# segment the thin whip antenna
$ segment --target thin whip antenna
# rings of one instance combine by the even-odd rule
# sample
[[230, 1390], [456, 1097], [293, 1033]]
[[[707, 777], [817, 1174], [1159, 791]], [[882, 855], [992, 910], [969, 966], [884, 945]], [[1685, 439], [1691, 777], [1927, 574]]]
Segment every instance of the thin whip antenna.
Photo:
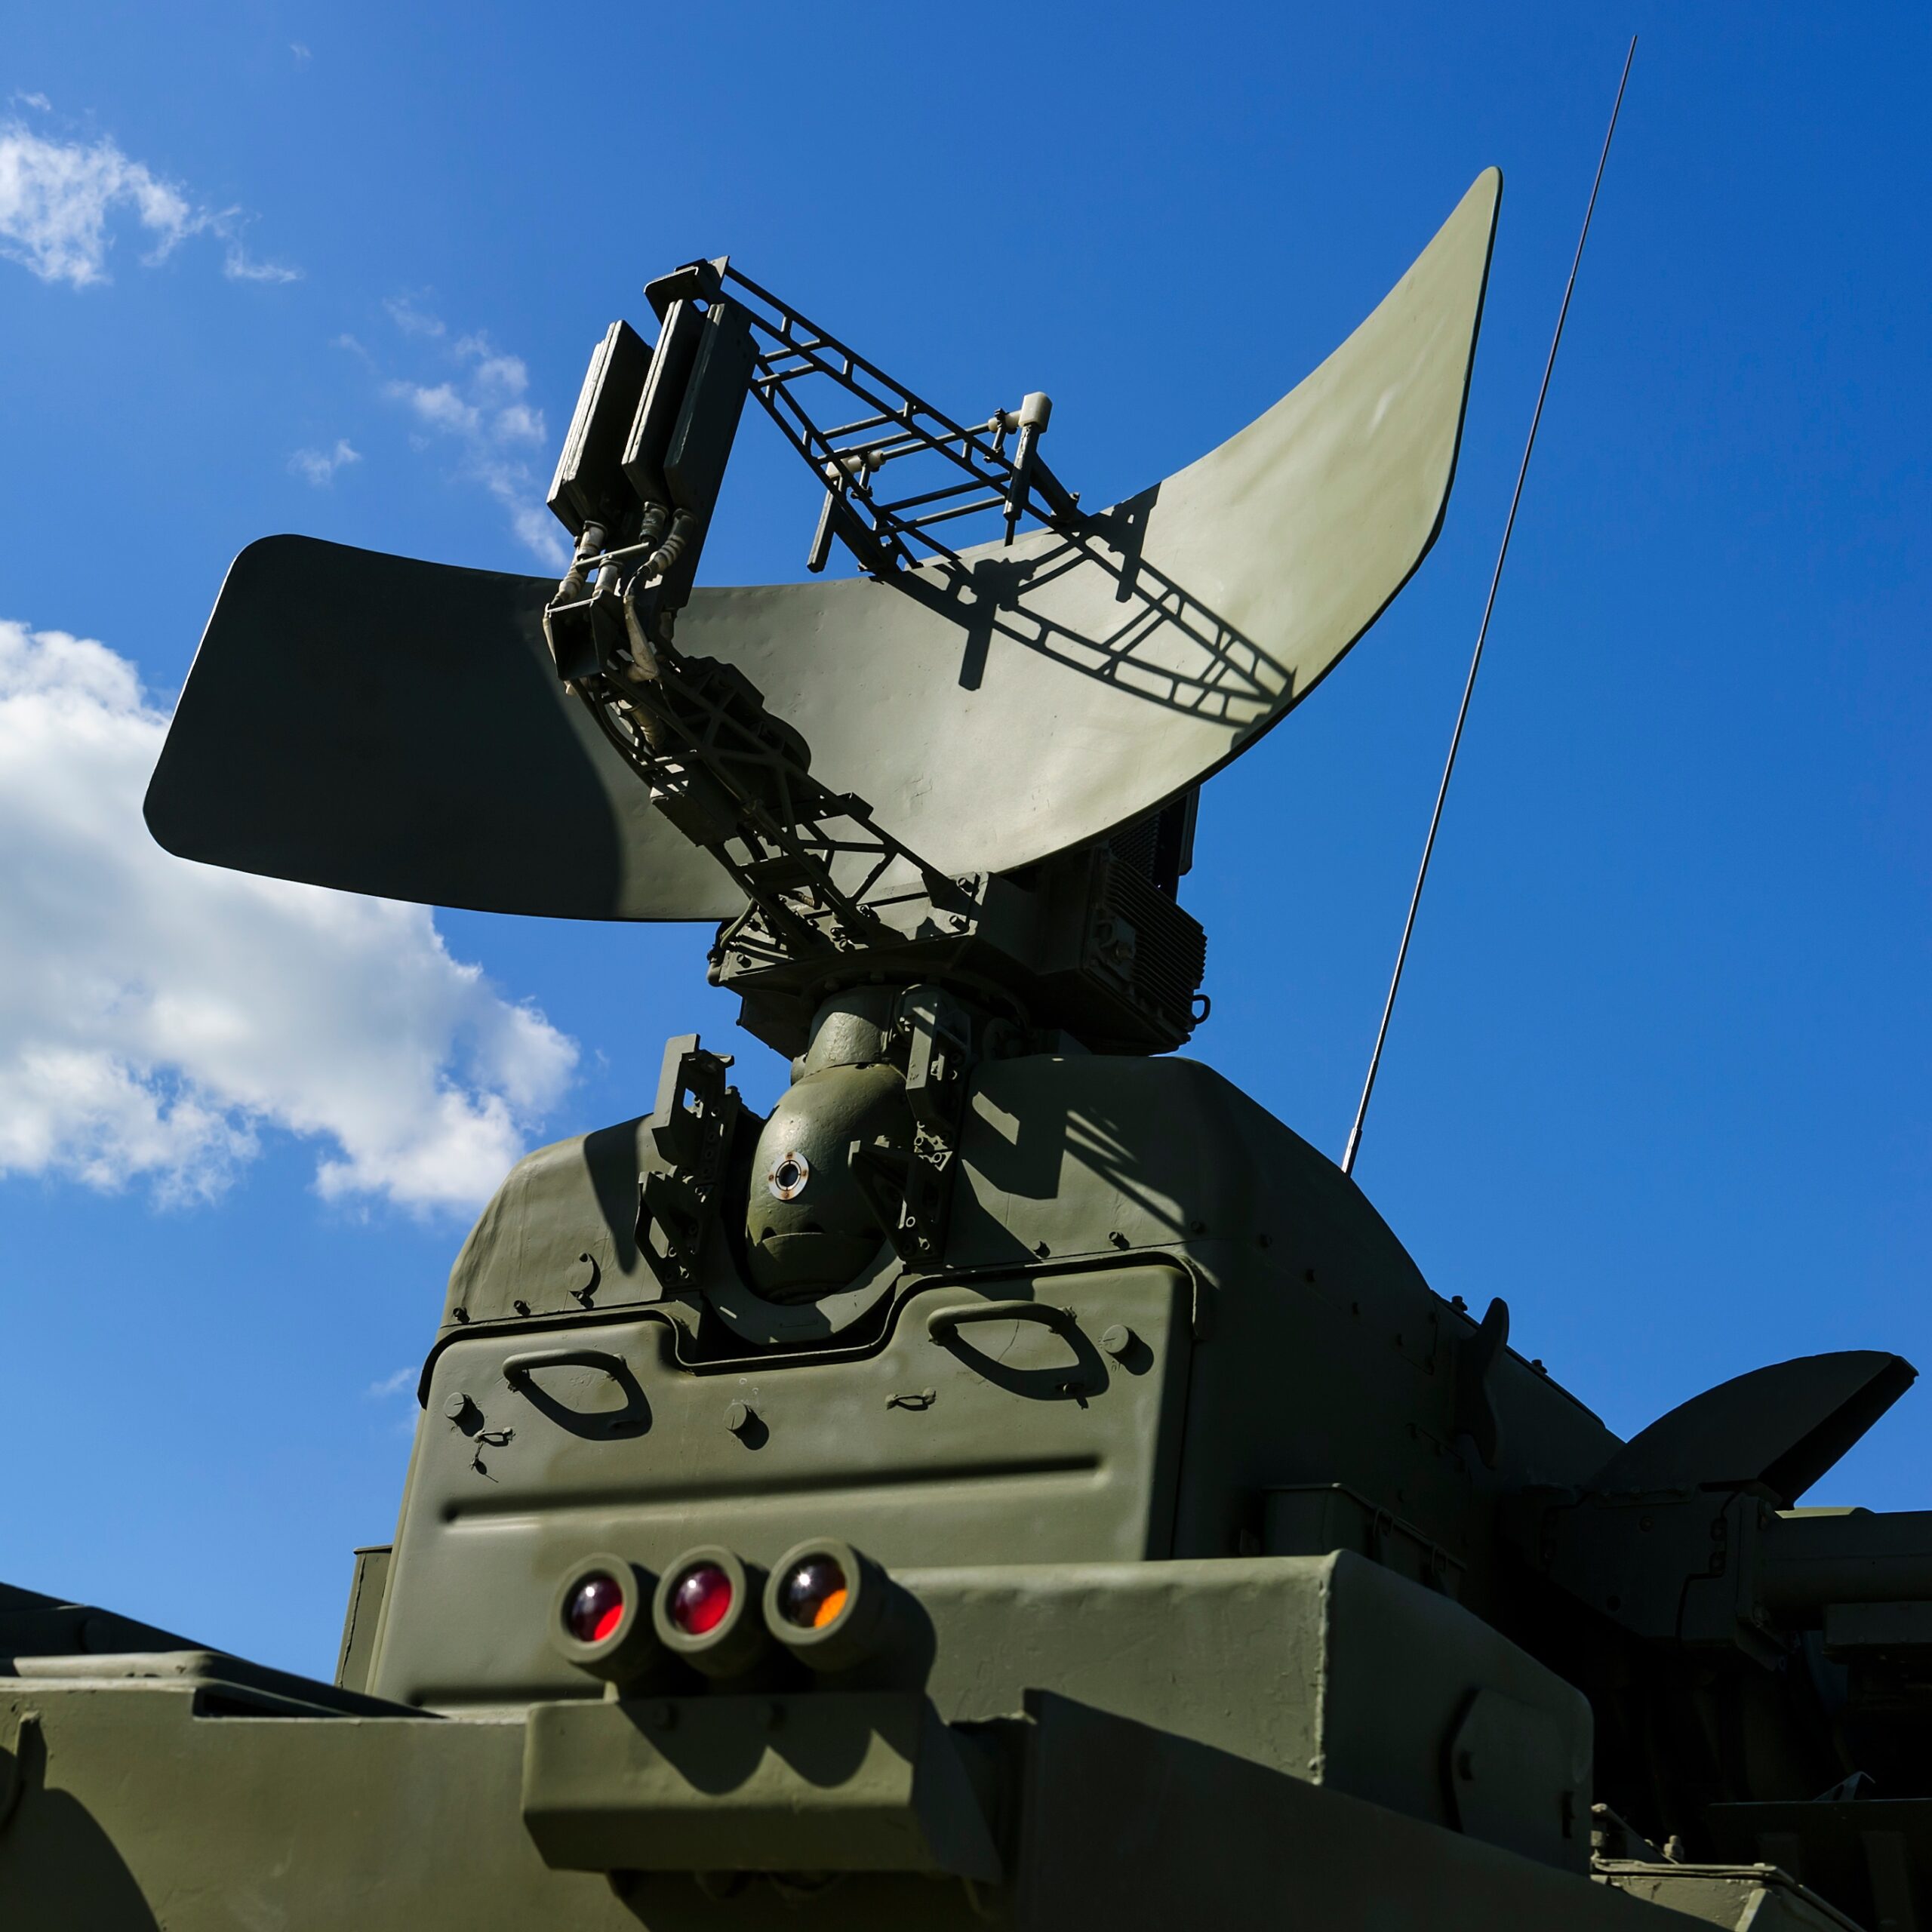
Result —
[[1341, 1164], [1342, 1173], [1352, 1175], [1376, 1080], [1475, 683], [1531, 457], [1637, 45], [1633, 34], [1623, 67], [1538, 394], [1445, 763], [1435, 799], [1364, 1084]]

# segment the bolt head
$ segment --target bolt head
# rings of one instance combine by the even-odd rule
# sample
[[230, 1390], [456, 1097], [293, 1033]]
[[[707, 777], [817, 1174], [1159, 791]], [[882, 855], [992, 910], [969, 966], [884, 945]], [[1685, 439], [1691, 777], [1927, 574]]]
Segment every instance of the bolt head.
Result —
[[734, 1434], [742, 1434], [749, 1426], [753, 1418], [753, 1412], [749, 1405], [742, 1400], [734, 1399], [728, 1405], [724, 1417], [725, 1426]]
[[1137, 1338], [1132, 1328], [1126, 1324], [1116, 1323], [1110, 1325], [1104, 1331], [1100, 1338], [1100, 1346], [1105, 1352], [1117, 1359], [1124, 1358], [1134, 1348]]
[[460, 1420], [471, 1406], [470, 1399], [467, 1395], [459, 1392], [449, 1395], [444, 1405], [444, 1414], [451, 1420]]

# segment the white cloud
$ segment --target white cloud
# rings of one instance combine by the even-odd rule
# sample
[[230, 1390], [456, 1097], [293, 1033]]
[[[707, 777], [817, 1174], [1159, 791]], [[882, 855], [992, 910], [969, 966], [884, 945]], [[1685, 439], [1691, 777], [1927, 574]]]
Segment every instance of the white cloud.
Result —
[[528, 388], [528, 368], [519, 357], [496, 353], [482, 337], [465, 337], [456, 345], [456, 354], [475, 358], [474, 383], [478, 392], [486, 398], [519, 397]]
[[271, 1131], [285, 1131], [318, 1143], [316, 1186], [328, 1198], [383, 1198], [414, 1208], [469, 1208], [488, 1193], [570, 1082], [578, 1050], [531, 1006], [512, 1001], [445, 948], [427, 909], [201, 867], [171, 858], [148, 837], [139, 807], [167, 721], [143, 697], [134, 665], [99, 643], [0, 621], [0, 891], [9, 937], [0, 954], [0, 1171], [69, 1177], [105, 1189], [140, 1180], [168, 1201], [211, 1198], [229, 1183]]
[[[547, 443], [549, 433], [543, 413], [524, 399], [530, 379], [523, 359], [500, 351], [480, 332], [450, 339], [447, 325], [407, 298], [394, 298], [385, 306], [403, 334], [437, 348], [445, 362], [434, 381], [389, 380], [384, 395], [406, 408], [420, 427], [458, 446], [463, 472], [484, 487], [505, 509], [516, 537], [552, 569], [561, 569], [568, 560], [568, 547], [542, 500], [542, 482], [528, 458]], [[343, 341], [361, 353], [361, 344]]]
[[419, 309], [410, 298], [404, 297], [389, 299], [384, 305], [396, 327], [406, 334], [439, 338], [446, 334], [445, 325], [439, 319]]
[[418, 1386], [420, 1372], [418, 1367], [405, 1366], [368, 1386], [365, 1393], [367, 1399], [382, 1400], [407, 1392], [413, 1393]]
[[312, 51], [306, 44], [297, 42], [290, 43], [290, 50], [298, 64], [306, 64], [312, 57]]
[[[232, 278], [279, 282], [298, 278], [300, 272], [283, 265], [254, 263], [232, 238], [240, 211], [211, 210], [193, 202], [183, 186], [159, 177], [104, 137], [90, 143], [46, 139], [16, 121], [0, 123], [0, 253], [48, 282], [65, 281], [77, 288], [106, 281], [112, 221], [128, 217], [152, 238], [143, 263], [158, 263], [185, 238], [207, 231], [229, 240], [226, 270]], [[38, 108], [47, 106], [44, 96], [22, 97]]]
[[192, 207], [181, 189], [125, 155], [112, 140], [103, 139], [90, 146], [47, 140], [16, 122], [0, 128], [0, 251], [48, 281], [66, 281], [78, 288], [105, 280], [109, 214], [125, 209], [155, 238], [149, 260], [157, 260], [209, 219]]
[[51, 110], [51, 101], [44, 93], [35, 91], [17, 93], [13, 97], [14, 100], [27, 106], [43, 112]]
[[541, 442], [547, 434], [542, 414], [522, 403], [516, 403], [497, 412], [493, 426], [496, 435], [503, 441]]
[[293, 453], [288, 465], [292, 473], [319, 488], [331, 485], [337, 470], [362, 460], [361, 455], [346, 439], [338, 439], [331, 451], [305, 448]]
[[481, 413], [477, 407], [460, 398], [451, 383], [445, 382], [431, 386], [395, 380], [386, 386], [385, 393], [394, 399], [403, 401], [425, 424], [445, 432], [466, 436], [475, 435], [481, 426]]
[[284, 264], [255, 260], [238, 244], [231, 244], [225, 255], [223, 272], [231, 280], [281, 285], [303, 279], [302, 270]]

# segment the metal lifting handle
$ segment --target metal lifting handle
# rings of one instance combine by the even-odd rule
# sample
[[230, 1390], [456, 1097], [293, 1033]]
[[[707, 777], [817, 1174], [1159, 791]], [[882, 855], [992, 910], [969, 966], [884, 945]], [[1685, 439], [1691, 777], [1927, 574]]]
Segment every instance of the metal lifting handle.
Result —
[[1075, 1312], [1066, 1307], [1030, 1300], [1006, 1300], [955, 1306], [937, 1310], [930, 1315], [926, 1325], [929, 1338], [942, 1343], [953, 1336], [960, 1327], [968, 1324], [1010, 1320], [1035, 1321], [1063, 1334], [1078, 1329]]
[[620, 1380], [629, 1372], [623, 1357], [609, 1351], [588, 1347], [558, 1347], [515, 1353], [504, 1361], [503, 1372], [505, 1380], [514, 1386], [540, 1369], [579, 1365], [601, 1370]]

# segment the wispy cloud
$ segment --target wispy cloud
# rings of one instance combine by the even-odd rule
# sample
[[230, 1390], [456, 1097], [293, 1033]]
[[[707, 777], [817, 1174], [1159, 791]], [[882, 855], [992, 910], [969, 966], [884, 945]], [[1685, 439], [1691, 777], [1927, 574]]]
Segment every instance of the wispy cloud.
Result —
[[[238, 209], [213, 210], [196, 202], [185, 187], [129, 158], [110, 137], [86, 142], [48, 138], [15, 119], [0, 123], [0, 255], [23, 266], [44, 281], [81, 288], [106, 281], [115, 224], [131, 223], [148, 237], [144, 264], [158, 264], [188, 238], [208, 232], [226, 241], [226, 272], [232, 279], [280, 283], [299, 278], [300, 271], [283, 264], [257, 262], [245, 251], [237, 236], [245, 220]], [[38, 109], [48, 106], [44, 96], [18, 97]]]
[[[408, 411], [427, 445], [441, 438], [457, 449], [461, 472], [482, 485], [503, 506], [516, 537], [548, 566], [560, 569], [568, 560], [568, 549], [541, 499], [542, 481], [530, 461], [547, 445], [548, 432], [543, 412], [528, 401], [528, 371], [521, 358], [500, 350], [481, 332], [454, 337], [444, 321], [408, 298], [395, 298], [384, 306], [401, 334], [438, 352], [441, 365], [432, 380], [392, 380], [384, 384], [384, 395]], [[366, 355], [361, 344], [345, 337], [342, 345]]]
[[230, 280], [270, 284], [284, 284], [303, 279], [303, 271], [278, 263], [254, 260], [238, 244], [230, 244], [225, 256], [223, 272]]
[[402, 297], [388, 299], [383, 306], [397, 328], [407, 335], [438, 338], [447, 335], [446, 326], [439, 318], [419, 309], [410, 297]]
[[306, 65], [312, 58], [312, 51], [306, 44], [297, 42], [290, 43], [290, 51], [299, 65]]
[[432, 386], [394, 380], [386, 386], [386, 395], [406, 404], [420, 422], [434, 429], [462, 436], [474, 436], [481, 426], [481, 410], [459, 396], [452, 384], [446, 381]]
[[383, 1198], [414, 1209], [470, 1208], [491, 1190], [572, 1079], [578, 1049], [531, 1006], [511, 1000], [446, 949], [428, 909], [182, 863], [161, 851], [141, 823], [141, 798], [168, 721], [145, 698], [134, 665], [98, 642], [0, 621], [0, 902], [9, 909], [8, 943], [0, 955], [0, 1172], [58, 1177], [106, 1190], [144, 1183], [165, 1202], [210, 1198], [231, 1184], [272, 1129], [305, 1137], [318, 1146], [315, 1186], [323, 1197], [347, 1202]]
[[291, 472], [316, 488], [330, 485], [338, 470], [362, 460], [361, 454], [345, 439], [338, 439], [331, 451], [306, 448], [295, 451], [289, 459], [288, 466]]
[[193, 206], [181, 189], [130, 159], [109, 139], [88, 146], [50, 142], [17, 122], [0, 128], [0, 251], [48, 281], [66, 281], [78, 288], [106, 280], [109, 217], [125, 211], [153, 238], [148, 262], [162, 260], [183, 238], [207, 226], [211, 217]]
[[365, 1392], [366, 1398], [372, 1400], [385, 1400], [406, 1392], [413, 1393], [418, 1385], [420, 1371], [415, 1367], [405, 1367], [369, 1385]]

